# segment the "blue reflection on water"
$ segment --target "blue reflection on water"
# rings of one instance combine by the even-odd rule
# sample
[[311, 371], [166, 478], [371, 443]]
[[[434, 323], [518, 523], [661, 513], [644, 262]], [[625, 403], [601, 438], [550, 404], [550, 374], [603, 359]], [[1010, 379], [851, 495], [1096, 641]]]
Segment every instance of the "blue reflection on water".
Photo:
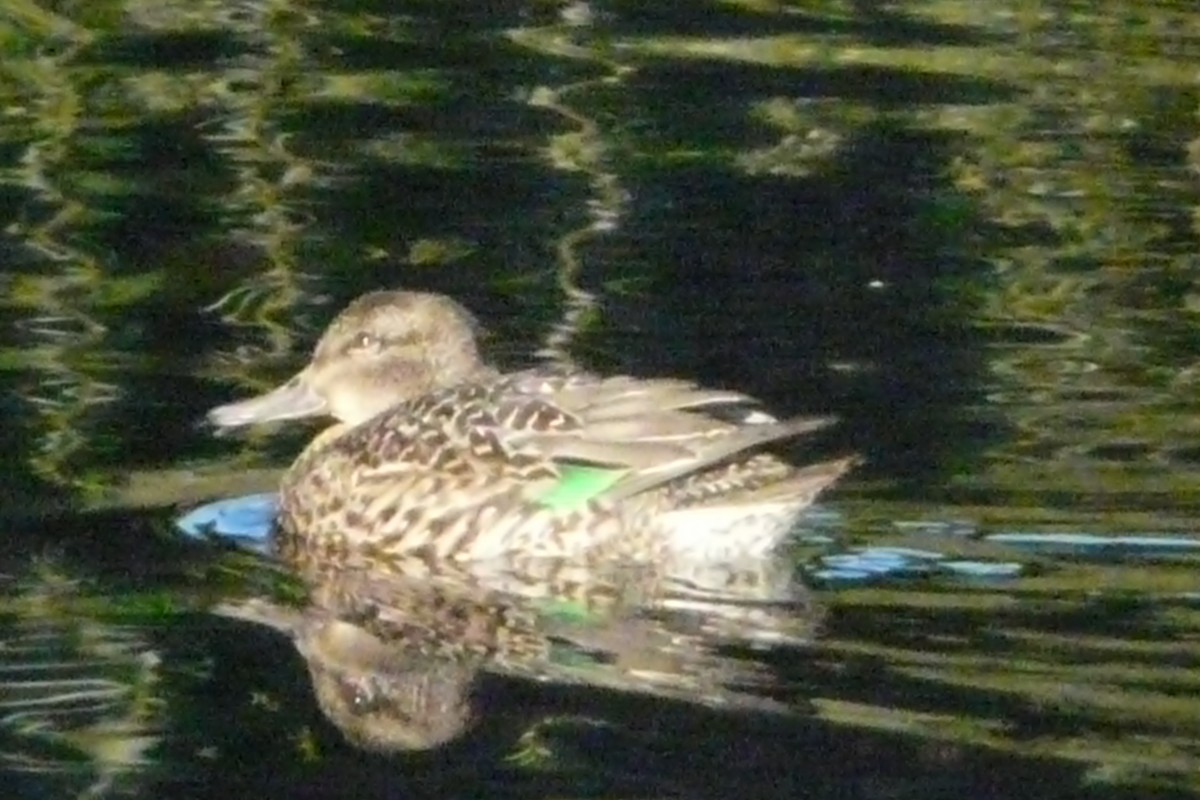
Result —
[[941, 574], [963, 579], [984, 580], [1003, 580], [1019, 576], [1023, 566], [1017, 562], [995, 562], [959, 559], [947, 559], [945, 555], [936, 551], [901, 547], [867, 547], [819, 557], [817, 568], [810, 572], [811, 577], [821, 583], [832, 587], [877, 581], [884, 578], [897, 579]]
[[984, 540], [1030, 551], [1095, 556], [1134, 555], [1175, 555], [1200, 551], [1200, 541], [1195, 537], [1167, 535], [1140, 535], [1108, 536], [1062, 532], [1006, 532], [986, 536]]
[[262, 550], [268, 545], [272, 528], [278, 509], [278, 493], [272, 492], [251, 495], [212, 502], [196, 508], [176, 519], [175, 525], [187, 535], [196, 538], [207, 538], [216, 537], [228, 539], [241, 546], [255, 550]]

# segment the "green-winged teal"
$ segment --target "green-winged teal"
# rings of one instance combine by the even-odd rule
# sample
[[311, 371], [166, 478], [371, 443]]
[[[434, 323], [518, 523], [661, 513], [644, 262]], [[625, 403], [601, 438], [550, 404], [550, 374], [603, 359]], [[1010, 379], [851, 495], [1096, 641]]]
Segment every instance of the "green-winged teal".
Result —
[[798, 468], [760, 450], [764, 445], [826, 427], [831, 418], [774, 419], [738, 392], [703, 388], [682, 380], [600, 376], [540, 369], [502, 374], [484, 363], [476, 348], [474, 318], [455, 301], [437, 294], [383, 290], [357, 298], [333, 322], [318, 343], [310, 363], [288, 382], [264, 395], [215, 408], [209, 418], [220, 428], [314, 415], [330, 415], [339, 422], [319, 435], [288, 470], [282, 482], [279, 525], [282, 552], [311, 561], [358, 548], [379, 556], [420, 554], [428, 557], [471, 560], [502, 556], [617, 556], [640, 561], [691, 555], [708, 557], [766, 553], [783, 539], [802, 510], [855, 463], [851, 457]]

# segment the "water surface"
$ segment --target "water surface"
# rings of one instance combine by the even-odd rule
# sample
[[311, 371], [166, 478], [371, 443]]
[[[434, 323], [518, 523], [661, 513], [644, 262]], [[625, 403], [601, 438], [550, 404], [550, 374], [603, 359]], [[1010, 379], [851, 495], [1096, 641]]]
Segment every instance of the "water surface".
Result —
[[[1196, 704], [1198, 423], [1196, 383], [1199, 13], [1183, 2], [831, 2], [485, 3], [108, 0], [71, 4], [13, 0], [0, 6], [0, 236], [4, 469], [0, 561], [0, 764], [18, 796], [435, 796], [1186, 797], [1200, 789], [1200, 707]], [[781, 413], [836, 412], [844, 421], [825, 446], [863, 452], [869, 463], [829, 496], [787, 555], [821, 610], [811, 636], [720, 651], [728, 670], [754, 667], [754, 703], [706, 703], [704, 694], [490, 674], [481, 679], [484, 721], [463, 739], [425, 753], [373, 754], [350, 745], [316, 704], [303, 660], [280, 629], [213, 611], [248, 597], [292, 597], [287, 578], [238, 550], [186, 539], [173, 520], [203, 501], [269, 490], [311, 427], [216, 439], [198, 422], [210, 406], [269, 386], [301, 363], [324, 322], [357, 293], [393, 285], [451, 292], [481, 316], [491, 356], [512, 368], [546, 356], [605, 370], [680, 375], [757, 394]]]

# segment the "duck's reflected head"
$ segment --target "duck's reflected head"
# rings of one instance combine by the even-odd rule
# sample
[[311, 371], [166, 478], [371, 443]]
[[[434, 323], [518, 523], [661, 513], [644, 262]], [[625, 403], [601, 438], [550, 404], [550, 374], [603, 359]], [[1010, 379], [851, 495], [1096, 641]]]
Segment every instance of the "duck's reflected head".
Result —
[[425, 750], [441, 746], [461, 736], [477, 716], [471, 697], [477, 669], [470, 665], [452, 661], [425, 659], [406, 652], [399, 644], [387, 645], [363, 630], [343, 622], [336, 621], [307, 627], [297, 638], [296, 645], [307, 663], [316, 699], [323, 713], [354, 745], [379, 752]]
[[337, 316], [320, 339], [309, 364], [285, 384], [262, 395], [216, 408], [209, 412], [210, 421], [221, 428], [311, 416], [331, 416], [350, 425], [361, 423], [401, 401], [468, 380], [484, 369], [475, 342], [475, 321], [468, 311], [450, 298], [437, 294], [401, 291], [380, 291], [359, 297]]

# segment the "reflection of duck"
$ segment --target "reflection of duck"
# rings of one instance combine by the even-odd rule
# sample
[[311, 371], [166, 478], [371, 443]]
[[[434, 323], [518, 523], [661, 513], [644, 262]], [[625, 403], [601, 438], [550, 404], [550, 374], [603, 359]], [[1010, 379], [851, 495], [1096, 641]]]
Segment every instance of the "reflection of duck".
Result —
[[734, 392], [705, 389], [680, 380], [609, 377], [535, 370], [504, 375], [483, 364], [477, 351], [472, 317], [455, 302], [441, 295], [394, 291], [365, 294], [343, 311], [323, 335], [308, 366], [283, 385], [264, 395], [214, 409], [209, 416], [220, 427], [328, 413], [341, 422], [316, 438], [288, 471], [282, 486], [280, 517], [285, 552], [317, 557], [365, 544], [388, 556], [416, 552], [440, 558], [479, 559], [513, 552], [531, 556], [575, 556], [594, 551], [653, 561], [666, 552], [764, 553], [776, 544], [815, 497], [853, 464], [849, 458], [798, 468], [757, 449], [769, 443], [815, 431], [831, 421], [820, 417], [779, 421], [754, 408], [752, 399]]
[[370, 750], [420, 750], [442, 745], [459, 735], [475, 716], [470, 696], [479, 667], [470, 660], [430, 658], [401, 647], [393, 647], [364, 628], [318, 610], [305, 612], [259, 601], [217, 606], [218, 613], [272, 627], [289, 636], [306, 662], [318, 706], [352, 743]]
[[479, 716], [474, 694], [481, 673], [642, 693], [714, 706], [785, 710], [774, 702], [747, 690], [768, 678], [764, 667], [724, 655], [717, 645], [768, 641], [806, 642], [815, 619], [801, 588], [782, 578], [786, 573], [766, 564], [758, 578], [705, 567], [706, 583], [723, 586], [721, 602], [701, 597], [700, 610], [671, 611], [660, 578], [622, 571], [610, 579], [582, 573], [576, 564], [545, 562], [536, 576], [515, 569], [506, 581], [494, 570], [488, 585], [506, 584], [522, 595], [483, 587], [474, 573], [441, 571], [409, 578], [402, 570], [331, 567], [310, 575], [310, 604], [302, 610], [259, 600], [219, 605], [216, 613], [271, 627], [289, 636], [306, 663], [319, 707], [354, 745], [381, 751], [430, 749], [448, 743], [466, 731]]

